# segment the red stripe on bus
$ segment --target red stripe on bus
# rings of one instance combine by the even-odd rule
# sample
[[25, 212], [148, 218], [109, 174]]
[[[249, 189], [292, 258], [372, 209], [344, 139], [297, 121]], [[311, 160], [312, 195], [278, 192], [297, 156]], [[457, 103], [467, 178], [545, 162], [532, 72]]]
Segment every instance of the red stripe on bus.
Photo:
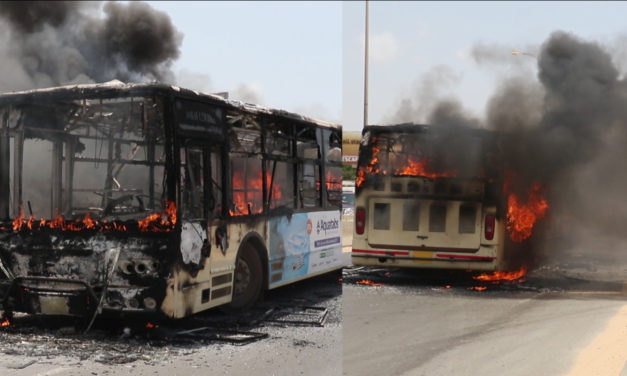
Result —
[[437, 254], [436, 257], [441, 258], [463, 259], [474, 260], [493, 260], [497, 258], [495, 257], [477, 256], [463, 255], [459, 255], [441, 254]]
[[395, 255], [409, 255], [409, 252], [397, 251], [380, 251], [370, 250], [352, 249], [353, 254], [354, 253], [364, 253], [373, 254], [390, 255], [388, 254]]

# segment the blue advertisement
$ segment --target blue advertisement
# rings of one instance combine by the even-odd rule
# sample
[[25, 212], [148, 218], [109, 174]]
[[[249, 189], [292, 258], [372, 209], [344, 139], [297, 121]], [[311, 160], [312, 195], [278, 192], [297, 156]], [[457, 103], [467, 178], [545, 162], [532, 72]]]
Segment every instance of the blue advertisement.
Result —
[[274, 218], [270, 220], [270, 260], [269, 265], [270, 285], [341, 266], [341, 225], [339, 211], [326, 212], [300, 213], [287, 217]]

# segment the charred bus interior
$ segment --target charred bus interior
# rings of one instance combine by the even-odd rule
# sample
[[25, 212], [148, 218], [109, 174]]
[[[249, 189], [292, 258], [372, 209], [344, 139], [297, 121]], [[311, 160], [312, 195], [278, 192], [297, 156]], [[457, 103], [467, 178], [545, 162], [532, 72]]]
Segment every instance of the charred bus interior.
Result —
[[[79, 316], [149, 314], [183, 317], [208, 308], [231, 303], [244, 308], [273, 282], [268, 257], [268, 217], [327, 207], [340, 209], [341, 205], [341, 128], [319, 128], [318, 124], [291, 113], [249, 105], [170, 86], [151, 84], [126, 84], [115, 82], [36, 90], [0, 95], [0, 304], [5, 311]], [[255, 251], [261, 269], [253, 275], [241, 254]], [[242, 267], [250, 274], [236, 272]]]
[[0, 183], [2, 187], [0, 198], [0, 217], [4, 219], [0, 228], [0, 265], [5, 278], [2, 303], [5, 310], [83, 316], [103, 308], [114, 311], [156, 311], [165, 294], [165, 266], [173, 254], [168, 251], [169, 238], [163, 235], [176, 227], [175, 197], [169, 197], [166, 192], [166, 140], [163, 122], [163, 99], [148, 93], [127, 93], [105, 86], [90, 90], [70, 89], [44, 90], [4, 96], [0, 101]]

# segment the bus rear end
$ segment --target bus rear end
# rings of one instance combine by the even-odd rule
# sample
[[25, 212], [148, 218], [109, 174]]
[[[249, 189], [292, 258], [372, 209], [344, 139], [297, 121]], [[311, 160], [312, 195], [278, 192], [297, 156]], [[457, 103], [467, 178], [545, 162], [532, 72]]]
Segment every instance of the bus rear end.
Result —
[[496, 136], [493, 132], [455, 128], [441, 128], [408, 124], [393, 126], [369, 126], [364, 129], [360, 151], [356, 184], [355, 211], [355, 229], [353, 240], [352, 261], [354, 265], [423, 268], [468, 269], [485, 271], [507, 269], [504, 248], [506, 238], [505, 222], [500, 207], [502, 178], [499, 172]]

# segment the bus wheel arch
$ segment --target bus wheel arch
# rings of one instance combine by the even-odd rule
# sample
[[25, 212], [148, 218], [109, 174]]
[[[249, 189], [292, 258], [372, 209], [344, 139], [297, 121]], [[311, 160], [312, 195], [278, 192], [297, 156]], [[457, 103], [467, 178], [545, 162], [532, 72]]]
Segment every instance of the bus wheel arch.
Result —
[[244, 310], [254, 305], [261, 298], [267, 280], [266, 273], [267, 258], [263, 244], [257, 236], [251, 235], [245, 237], [241, 244], [237, 255], [234, 274], [232, 302], [227, 307], [231, 310]]

